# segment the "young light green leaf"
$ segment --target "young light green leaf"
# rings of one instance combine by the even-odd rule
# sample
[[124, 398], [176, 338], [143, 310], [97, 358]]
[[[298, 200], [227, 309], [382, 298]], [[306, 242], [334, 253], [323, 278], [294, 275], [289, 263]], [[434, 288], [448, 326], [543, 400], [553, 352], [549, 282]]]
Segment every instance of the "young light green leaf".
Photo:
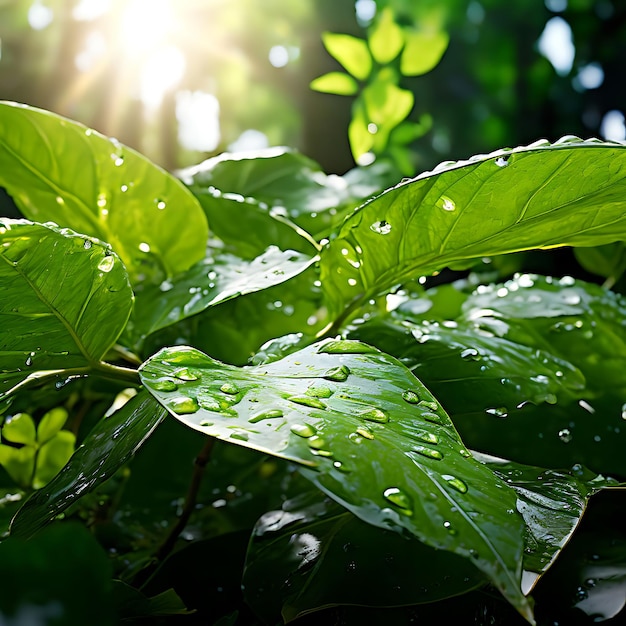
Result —
[[367, 524], [325, 497], [319, 491], [285, 502], [281, 510], [270, 511], [261, 517], [254, 528], [246, 559], [243, 581], [246, 601], [268, 623], [274, 623], [281, 617], [288, 623], [301, 615], [333, 605], [390, 606], [411, 605], [437, 601], [466, 592], [486, 584], [486, 577], [468, 561], [449, 552], [437, 551], [418, 540]]
[[350, 96], [356, 94], [358, 90], [358, 83], [348, 74], [341, 72], [330, 72], [319, 77], [310, 82], [310, 88], [316, 91], [338, 95]]
[[402, 52], [400, 66], [401, 73], [405, 76], [417, 76], [422, 75], [432, 70], [440, 61], [448, 46], [449, 40], [448, 34], [444, 31], [411, 31], [405, 30], [405, 46]]
[[282, 251], [275, 247], [269, 247], [264, 253], [249, 263], [229, 254], [218, 254], [215, 258], [209, 257], [172, 281], [165, 281], [159, 286], [149, 286], [138, 296], [135, 309], [129, 325], [129, 332], [139, 340], [156, 331], [201, 312], [212, 306], [241, 295], [266, 289], [286, 281], [301, 273], [316, 262], [318, 258], [305, 255], [292, 250]]
[[56, 476], [68, 462], [75, 450], [76, 437], [72, 432], [65, 430], [61, 430], [53, 437], [46, 442], [38, 449], [37, 454], [35, 470], [33, 481], [33, 488], [40, 489]]
[[555, 144], [541, 142], [525, 147], [478, 156], [468, 161], [446, 164], [390, 189], [364, 205], [347, 218], [338, 235], [322, 252], [321, 268], [323, 286], [334, 315], [340, 315], [350, 303], [352, 308], [410, 278], [438, 271], [456, 262], [529, 249], [569, 245], [593, 246], [626, 238], [625, 197], [626, 189], [626, 145], [566, 137]]
[[41, 445], [51, 439], [61, 430], [68, 418], [68, 411], [63, 407], [55, 407], [44, 414], [37, 427], [37, 442]]
[[382, 11], [368, 38], [369, 47], [374, 58], [381, 65], [388, 64], [396, 58], [400, 52], [404, 44], [404, 34], [402, 28], [395, 22], [393, 10], [389, 7], [385, 7]]
[[3, 424], [1, 432], [2, 439], [10, 442], [14, 444], [35, 445], [37, 437], [35, 424], [31, 416], [26, 413], [19, 413], [8, 417]]
[[196, 200], [178, 180], [135, 151], [84, 126], [49, 112], [13, 103], [0, 103], [0, 186], [5, 187], [23, 214], [34, 221], [50, 221], [108, 242], [124, 262], [134, 283], [140, 280], [139, 274], [154, 274], [161, 279], [187, 269], [204, 256], [208, 233], [206, 218]]
[[[302, 464], [302, 471], [316, 485], [363, 520], [377, 526], [409, 531], [427, 544], [470, 558], [529, 620], [533, 620], [530, 605], [520, 590], [522, 539], [522, 519], [506, 512], [515, 506], [515, 494], [484, 465], [474, 460], [465, 448], [447, 415], [426, 388], [399, 362], [365, 343], [327, 339], [267, 365], [240, 368], [225, 365], [191, 347], [164, 348], [141, 366], [140, 375], [149, 392], [181, 422], [208, 435]], [[495, 526], [505, 529], [502, 533], [493, 533]]]
[[29, 537], [61, 513], [81, 497], [109, 478], [134, 455], [164, 418], [166, 413], [150, 395], [142, 391], [111, 416], [102, 419], [92, 430], [61, 471], [43, 488], [33, 494], [24, 504], [12, 521], [11, 534], [18, 537]]
[[3, 286], [3, 296], [0, 302], [0, 331], [2, 339], [0, 351], [0, 399], [32, 374], [35, 378], [43, 370], [62, 371], [75, 368], [96, 367], [124, 329], [133, 304], [133, 296], [125, 268], [111, 248], [97, 240], [49, 225], [36, 224], [22, 220], [0, 220], [0, 280]]
[[324, 32], [322, 35], [322, 41], [327, 51], [353, 76], [359, 80], [365, 80], [370, 75], [372, 67], [372, 59], [366, 42], [362, 39], [346, 34]]

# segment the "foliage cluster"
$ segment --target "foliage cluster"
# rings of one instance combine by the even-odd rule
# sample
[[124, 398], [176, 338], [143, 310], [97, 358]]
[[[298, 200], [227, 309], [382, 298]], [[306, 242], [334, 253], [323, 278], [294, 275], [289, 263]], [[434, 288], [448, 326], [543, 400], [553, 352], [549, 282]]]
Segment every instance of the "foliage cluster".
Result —
[[[225, 154], [172, 176], [119, 142], [45, 111], [5, 102], [0, 105], [0, 180], [26, 219], [0, 219], [0, 408], [2, 415], [0, 521], [3, 525], [1, 614], [14, 619], [34, 612], [52, 623], [140, 622], [241, 624], [316, 623], [363, 621], [364, 610], [400, 625], [445, 614], [467, 621], [550, 624], [573, 615], [610, 619], [623, 608], [624, 538], [620, 525], [605, 522], [624, 511], [619, 487], [626, 476], [623, 453], [626, 338], [624, 297], [594, 281], [528, 272], [529, 250], [573, 246], [582, 264], [619, 284], [623, 257], [626, 154], [624, 145], [569, 137], [450, 162], [393, 186], [382, 162], [333, 177], [293, 150], [274, 149], [257, 155]], [[43, 454], [56, 439], [57, 454]]]

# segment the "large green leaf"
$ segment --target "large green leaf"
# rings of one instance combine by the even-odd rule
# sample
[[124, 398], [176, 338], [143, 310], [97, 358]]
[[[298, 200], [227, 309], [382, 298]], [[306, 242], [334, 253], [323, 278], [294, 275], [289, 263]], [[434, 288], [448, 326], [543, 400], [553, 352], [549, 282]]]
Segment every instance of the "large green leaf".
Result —
[[25, 503], [13, 519], [11, 527], [11, 535], [19, 537], [28, 537], [32, 535], [84, 495], [109, 478], [135, 454], [167, 414], [152, 397], [143, 390], [115, 413], [102, 419], [92, 430], [58, 475], [43, 488], [34, 493]]
[[209, 308], [238, 296], [266, 289], [286, 281], [301, 273], [317, 261], [317, 257], [310, 257], [292, 250], [282, 251], [272, 245], [262, 254], [249, 263], [230, 254], [219, 253], [206, 258], [172, 280], [167, 280], [157, 286], [151, 285], [145, 288], [138, 297], [129, 328], [129, 333], [139, 341], [154, 332], [197, 314]]
[[178, 180], [133, 150], [82, 125], [48, 112], [13, 103], [0, 103], [0, 185], [6, 189], [25, 216], [38, 222], [53, 221], [60, 225], [108, 242], [123, 260], [134, 282], [153, 273], [163, 278], [185, 270], [204, 257], [208, 231], [206, 219], [196, 200]]
[[433, 602], [469, 591], [486, 583], [486, 578], [468, 561], [448, 552], [434, 550], [418, 540], [366, 524], [317, 492], [285, 502], [281, 510], [267, 512], [256, 524], [247, 556], [243, 583], [247, 602], [269, 623], [275, 623], [281, 616], [288, 622], [300, 615], [333, 605], [351, 605], [388, 607]]
[[356, 305], [411, 278], [435, 272], [453, 264], [471, 259], [529, 249], [568, 245], [593, 246], [626, 238], [625, 200], [626, 186], [626, 145], [566, 137], [556, 143], [539, 142], [526, 147], [500, 151], [451, 164], [444, 163], [433, 171], [403, 182], [362, 206], [347, 218], [338, 235], [322, 252], [321, 270], [324, 289], [334, 316], [342, 315], [348, 305]]
[[472, 559], [523, 615], [532, 620], [530, 605], [520, 590], [522, 542], [522, 521], [515, 511], [515, 494], [484, 465], [474, 460], [463, 444], [446, 414], [425, 387], [398, 361], [363, 343], [339, 340], [325, 340], [268, 365], [241, 368], [225, 365], [190, 347], [165, 348], [143, 364], [139, 372], [146, 387], [172, 415], [190, 427], [217, 438], [297, 462], [310, 480], [361, 519], [377, 526], [408, 531], [426, 543]]
[[77, 368], [102, 368], [100, 361], [121, 333], [129, 317], [133, 302], [133, 296], [126, 271], [118, 256], [104, 243], [56, 226], [36, 224], [22, 220], [4, 220], [0, 221], [0, 281], [3, 287], [0, 308], [0, 398], [32, 374], [35, 378], [44, 370], [68, 371], [68, 375]]

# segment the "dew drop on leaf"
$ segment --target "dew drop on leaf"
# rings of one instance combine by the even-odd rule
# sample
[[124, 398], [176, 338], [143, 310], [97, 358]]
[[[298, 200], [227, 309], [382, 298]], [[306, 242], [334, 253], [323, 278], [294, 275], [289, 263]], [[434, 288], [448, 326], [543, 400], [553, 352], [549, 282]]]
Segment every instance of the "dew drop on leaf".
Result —
[[468, 491], [468, 487], [466, 483], [460, 479], [454, 476], [445, 474], [442, 476], [448, 485], [449, 485], [457, 491], [461, 493], [465, 493]]
[[231, 395], [235, 395], [239, 393], [239, 389], [236, 385], [227, 382], [221, 385], [220, 390], [224, 393]]
[[180, 396], [170, 400], [168, 404], [171, 409], [178, 414], [189, 414], [197, 412], [199, 410], [199, 406], [196, 400], [190, 397], [184, 396]]
[[359, 414], [360, 417], [365, 420], [380, 423], [385, 423], [389, 421], [389, 417], [385, 412], [380, 409], [376, 408], [371, 409]]
[[495, 159], [495, 164], [499, 167], [503, 167], [507, 166], [509, 161], [509, 157], [505, 156], [501, 156]]
[[309, 396], [304, 395], [300, 396], [291, 396], [287, 399], [294, 403], [312, 408], [325, 409], [326, 405], [322, 401], [317, 398]]
[[563, 429], [562, 429], [558, 432], [558, 436], [561, 441], [565, 443], [568, 443], [572, 441], [573, 437], [573, 436], [570, 430], [566, 428]]
[[313, 437], [316, 433], [316, 429], [312, 426], [308, 424], [295, 424], [290, 427], [290, 431], [296, 435], [305, 438]]
[[167, 392], [174, 391], [178, 388], [178, 384], [170, 378], [159, 378], [152, 381], [150, 381], [149, 384], [152, 388], [158, 391], [163, 391]]
[[372, 440], [375, 438], [373, 433], [368, 428], [364, 427], [359, 427], [355, 430], [356, 434], [367, 439]]
[[218, 399], [217, 399], [205, 391], [200, 391], [197, 396], [197, 400], [201, 408], [211, 411], [221, 411], [222, 407]]
[[455, 202], [446, 196], [442, 196], [437, 203], [438, 206], [444, 210], [450, 212], [454, 211], [456, 207]]
[[418, 395], [413, 391], [409, 390], [407, 390], [402, 393], [402, 398], [407, 402], [411, 404], [415, 404], [419, 403], [420, 399]]
[[427, 447], [421, 446], [414, 446], [413, 450], [422, 456], [435, 460], [439, 460], [443, 459], [443, 455], [440, 451], [431, 449]]
[[506, 418], [508, 415], [508, 410], [504, 407], [494, 407], [490, 408], [487, 408], [484, 412], [488, 414], [500, 418]]
[[413, 511], [412, 510], [413, 504], [410, 496], [397, 487], [392, 487], [386, 489], [383, 493], [384, 498], [391, 503], [400, 509], [401, 512], [407, 515], [412, 515]]
[[318, 349], [318, 353], [337, 354], [356, 354], [377, 353], [381, 352], [377, 348], [357, 341], [345, 340], [334, 340], [323, 345]]
[[325, 440], [319, 436], [315, 434], [307, 438], [307, 443], [311, 448], [320, 449], [324, 448], [326, 444]]
[[254, 414], [248, 421], [251, 423], [256, 423], [265, 420], [281, 417], [283, 416], [283, 411], [279, 409], [270, 409]]
[[194, 381], [199, 379], [198, 375], [197, 375], [187, 368], [180, 368], [174, 371], [174, 376], [180, 380], [187, 381]]
[[386, 235], [390, 233], [392, 228], [391, 224], [384, 220], [382, 220], [372, 223], [369, 229], [378, 234]]
[[439, 438], [433, 433], [426, 431], [416, 431], [413, 436], [424, 443], [427, 443], [435, 445], [439, 444]]
[[481, 356], [477, 349], [472, 348], [468, 348], [463, 350], [460, 355], [463, 360], [470, 361], [480, 361], [482, 357]]
[[329, 387], [321, 386], [311, 386], [306, 390], [305, 394], [312, 397], [321, 398], [328, 398], [332, 396], [333, 392]]
[[339, 382], [344, 382], [349, 377], [350, 371], [348, 367], [344, 365], [340, 365], [342, 366], [335, 367], [328, 370], [324, 373], [323, 378], [334, 381]]
[[437, 403], [432, 401], [427, 401], [423, 400], [418, 403], [419, 408], [420, 407], [431, 411], [436, 411], [440, 408], [439, 407]]
[[244, 441], [248, 441], [249, 437], [248, 433], [241, 431], [236, 431], [238, 432], [234, 432], [229, 435], [231, 439], [234, 439]]
[[111, 254], [103, 257], [100, 261], [97, 266], [99, 270], [105, 273], [109, 272], [113, 269], [114, 263], [114, 258]]

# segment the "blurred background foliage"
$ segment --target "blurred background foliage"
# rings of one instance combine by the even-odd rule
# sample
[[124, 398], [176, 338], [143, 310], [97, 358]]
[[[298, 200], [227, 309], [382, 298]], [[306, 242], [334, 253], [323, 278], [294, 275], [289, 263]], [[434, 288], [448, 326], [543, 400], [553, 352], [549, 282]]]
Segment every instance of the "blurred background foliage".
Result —
[[291, 145], [320, 163], [325, 172], [342, 174], [355, 165], [347, 136], [354, 98], [313, 91], [310, 82], [326, 73], [344, 70], [323, 45], [322, 33], [346, 33], [366, 40], [383, 15], [390, 15], [404, 29], [445, 33], [450, 41], [439, 63], [425, 74], [400, 76], [399, 86], [414, 93], [414, 103], [407, 120], [423, 126], [410, 143], [410, 159], [401, 174], [426, 170], [438, 162], [566, 134], [624, 140], [626, 37], [626, 4], [620, 0], [419, 0], [193, 0], [0, 0], [0, 98], [46, 108], [81, 122], [134, 147], [169, 170], [184, 167], [225, 150], [253, 149], [277, 145]]

